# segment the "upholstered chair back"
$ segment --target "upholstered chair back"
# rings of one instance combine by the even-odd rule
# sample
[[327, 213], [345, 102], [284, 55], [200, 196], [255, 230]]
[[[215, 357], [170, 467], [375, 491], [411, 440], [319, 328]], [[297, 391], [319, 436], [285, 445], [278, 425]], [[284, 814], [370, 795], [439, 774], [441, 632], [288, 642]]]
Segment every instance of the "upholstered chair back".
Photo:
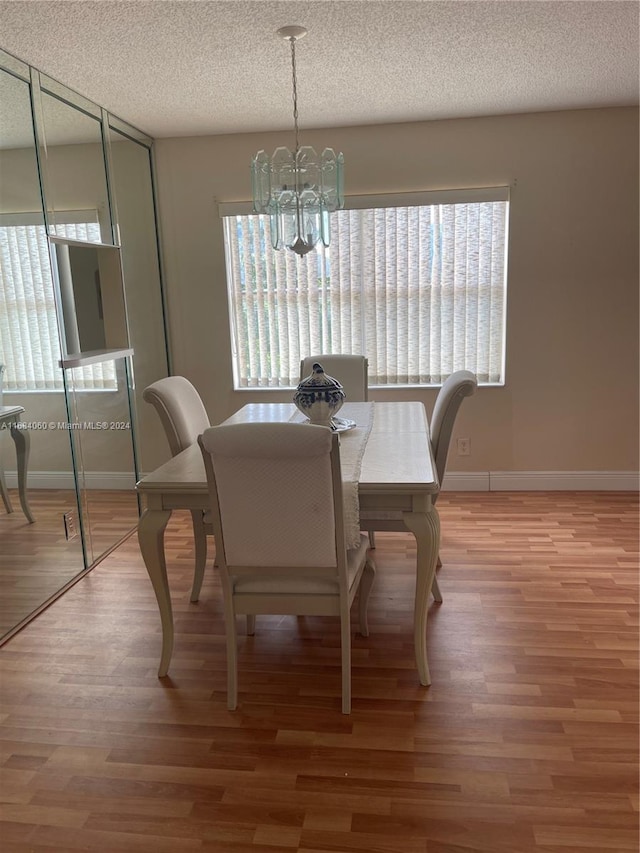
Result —
[[143, 399], [153, 405], [158, 413], [167, 437], [173, 457], [196, 442], [198, 437], [210, 424], [209, 418], [200, 396], [190, 381], [181, 376], [170, 376], [157, 381], [146, 388], [143, 393]]
[[431, 444], [438, 477], [441, 487], [444, 478], [451, 437], [458, 412], [463, 399], [475, 393], [477, 383], [475, 375], [466, 369], [454, 373], [445, 380], [437, 396], [430, 422]]
[[346, 395], [346, 402], [366, 402], [368, 398], [368, 361], [363, 355], [330, 355], [320, 354], [306, 357], [301, 361], [300, 376], [301, 381], [306, 378], [312, 373], [312, 366], [316, 362], [321, 364], [326, 374], [338, 380], [343, 387]]
[[337, 566], [335, 511], [333, 489], [331, 451], [334, 438], [329, 428], [296, 423], [251, 423], [212, 427], [206, 430], [200, 440], [201, 446], [210, 456], [221, 527], [220, 532], [216, 531], [216, 512], [213, 506], [214, 529], [219, 550], [222, 545], [226, 566], [305, 567], [333, 567]]

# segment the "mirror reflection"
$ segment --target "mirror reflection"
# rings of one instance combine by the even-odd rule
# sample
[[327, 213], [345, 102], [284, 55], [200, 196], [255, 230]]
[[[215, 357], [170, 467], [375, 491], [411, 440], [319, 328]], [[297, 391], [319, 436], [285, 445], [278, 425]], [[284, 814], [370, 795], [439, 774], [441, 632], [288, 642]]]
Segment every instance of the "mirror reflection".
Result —
[[[68, 431], [56, 428], [67, 421], [62, 372], [58, 363], [61, 357], [50, 256], [44, 226], [28, 83], [0, 69], [0, 352], [1, 376], [0, 414], [0, 460], [8, 489], [9, 508], [0, 501], [0, 639], [33, 613], [84, 569], [82, 543], [78, 531], [78, 505]], [[31, 524], [22, 507], [18, 488], [19, 446], [12, 438], [10, 415], [18, 409], [17, 424], [27, 446], [24, 461], [27, 471], [27, 501], [34, 520]]]
[[134, 351], [135, 398], [138, 429], [136, 435], [145, 439], [138, 441], [139, 465], [141, 471], [150, 472], [167, 460], [166, 440], [157, 426], [155, 411], [141, 399], [145, 387], [168, 374], [162, 291], [159, 285], [160, 279], [159, 258], [151, 171], [150, 152], [145, 146], [111, 127], [109, 131], [111, 149], [112, 183], [117, 201], [117, 223], [125, 288], [130, 345]]
[[40, 148], [46, 172], [46, 199], [52, 236], [109, 244], [113, 242], [111, 228], [100, 119], [74, 107], [52, 94], [42, 91], [43, 143]]
[[[88, 562], [92, 563], [110, 549], [138, 523], [138, 501], [135, 487], [136, 477], [132, 438], [127, 359], [120, 358], [73, 368], [66, 371], [70, 396], [71, 434], [76, 457], [83, 461], [79, 474], [81, 512]], [[101, 391], [92, 390], [97, 370], [110, 387]]]
[[99, 350], [126, 348], [128, 344], [127, 324], [120, 261], [120, 249], [113, 247], [89, 245], [80, 243], [54, 242], [52, 246], [55, 262], [54, 270], [63, 319], [66, 354], [84, 353]]
[[[138, 465], [132, 435], [141, 435], [142, 470], [151, 471], [167, 459], [166, 443], [148, 407], [140, 402], [140, 417], [136, 419], [135, 397], [149, 384], [169, 373], [150, 153], [151, 140], [76, 93], [0, 50], [0, 365], [4, 365], [4, 407], [9, 406], [21, 433], [0, 427], [0, 461], [5, 467], [7, 492], [0, 491], [0, 638], [5, 637], [136, 527], [139, 506], [134, 488]], [[23, 513], [19, 483], [26, 458], [28, 511]], [[108, 146], [104, 146], [103, 118], [107, 119]]]

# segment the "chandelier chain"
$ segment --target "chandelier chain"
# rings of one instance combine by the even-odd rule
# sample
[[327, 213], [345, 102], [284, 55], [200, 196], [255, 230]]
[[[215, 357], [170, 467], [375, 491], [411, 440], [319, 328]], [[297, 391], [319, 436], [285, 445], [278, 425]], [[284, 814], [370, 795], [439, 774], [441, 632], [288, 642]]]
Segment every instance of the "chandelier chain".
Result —
[[292, 37], [289, 39], [291, 47], [292, 77], [293, 105], [294, 128], [295, 136], [295, 154], [297, 155], [299, 148], [298, 110], [297, 99], [297, 84], [296, 63], [295, 46], [296, 38]]

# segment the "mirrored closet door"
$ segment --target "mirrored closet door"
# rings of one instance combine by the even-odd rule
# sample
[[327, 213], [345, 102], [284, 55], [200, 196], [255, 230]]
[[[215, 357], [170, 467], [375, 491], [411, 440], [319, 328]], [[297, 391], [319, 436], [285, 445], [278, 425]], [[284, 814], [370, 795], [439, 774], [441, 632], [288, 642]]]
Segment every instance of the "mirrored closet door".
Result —
[[[145, 385], [169, 373], [151, 163], [152, 140], [88, 100], [8, 54], [0, 51], [0, 366], [0, 407], [0, 457], [6, 485], [0, 505], [0, 640], [9, 636], [134, 529], [140, 512], [134, 484], [140, 471], [151, 470], [167, 458], [167, 451], [145, 406], [137, 406]], [[21, 471], [26, 471], [26, 488], [19, 489]]]

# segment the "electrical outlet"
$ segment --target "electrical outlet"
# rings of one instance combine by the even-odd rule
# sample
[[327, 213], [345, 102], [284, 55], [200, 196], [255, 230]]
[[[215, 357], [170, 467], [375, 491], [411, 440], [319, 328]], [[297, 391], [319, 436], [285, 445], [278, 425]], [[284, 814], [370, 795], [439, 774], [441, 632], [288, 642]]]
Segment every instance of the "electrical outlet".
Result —
[[65, 536], [67, 540], [75, 539], [78, 535], [75, 514], [73, 511], [68, 511], [63, 514], [63, 518], [65, 531]]
[[459, 456], [470, 456], [470, 438], [457, 438], [457, 452]]

